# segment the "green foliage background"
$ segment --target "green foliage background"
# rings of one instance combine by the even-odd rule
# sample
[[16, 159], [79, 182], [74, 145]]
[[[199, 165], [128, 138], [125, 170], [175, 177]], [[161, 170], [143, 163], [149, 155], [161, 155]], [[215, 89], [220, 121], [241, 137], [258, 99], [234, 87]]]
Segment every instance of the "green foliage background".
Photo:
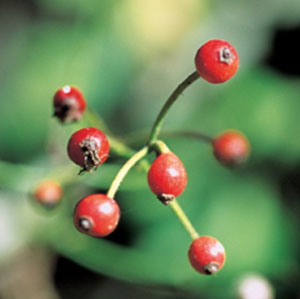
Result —
[[[300, 120], [299, 79], [282, 76], [261, 64], [272, 46], [272, 33], [277, 26], [288, 27], [300, 22], [300, 2], [292, 0], [287, 4], [279, 0], [249, 1], [210, 1], [206, 0], [172, 1], [95, 1], [40, 0], [34, 2], [36, 8], [29, 13], [24, 5], [13, 6], [8, 3], [0, 13], [0, 35], [3, 41], [0, 46], [0, 159], [0, 211], [1, 225], [0, 265], [28, 243], [37, 243], [49, 246], [57, 252], [94, 271], [122, 280], [154, 286], [173, 287], [214, 298], [233, 298], [237, 279], [248, 273], [257, 273], [270, 279], [279, 295], [297, 292], [297, 283], [293, 284], [299, 277], [298, 237], [300, 137], [299, 132]], [[196, 140], [168, 138], [166, 142], [185, 164], [189, 175], [188, 187], [179, 200], [200, 234], [213, 235], [223, 242], [227, 252], [227, 261], [223, 271], [214, 277], [205, 277], [198, 274], [189, 266], [186, 255], [190, 240], [170, 210], [158, 203], [147, 187], [146, 175], [138, 169], [133, 170], [123, 183], [117, 197], [122, 209], [122, 224], [130, 228], [129, 241], [122, 245], [106, 240], [91, 238], [78, 233], [72, 226], [72, 211], [75, 204], [81, 197], [96, 190], [106, 190], [123, 161], [115, 158], [92, 175], [77, 178], [77, 168], [68, 161], [65, 151], [67, 140], [71, 133], [87, 124], [85, 119], [80, 124], [62, 126], [51, 117], [52, 111], [51, 101], [55, 90], [66, 84], [74, 84], [82, 89], [91, 108], [97, 112], [116, 136], [125, 141], [137, 138], [147, 132], [169, 93], [194, 69], [193, 58], [196, 51], [205, 41], [213, 38], [224, 38], [234, 44], [240, 56], [240, 70], [232, 80], [222, 85], [212, 85], [200, 80], [187, 90], [172, 109], [165, 125], [166, 130], [187, 129], [215, 135], [228, 128], [235, 128], [245, 133], [251, 142], [252, 154], [249, 163], [243, 169], [231, 171], [222, 167], [214, 160], [209, 146]], [[64, 202], [52, 213], [43, 212], [30, 202], [30, 192], [43, 176], [48, 176], [66, 179]], [[134, 140], [137, 149], [143, 141]]]

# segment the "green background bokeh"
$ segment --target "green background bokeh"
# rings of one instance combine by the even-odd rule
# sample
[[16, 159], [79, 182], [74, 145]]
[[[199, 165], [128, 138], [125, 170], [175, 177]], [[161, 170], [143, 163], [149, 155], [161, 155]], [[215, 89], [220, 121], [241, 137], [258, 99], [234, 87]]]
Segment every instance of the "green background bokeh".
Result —
[[[299, 278], [299, 262], [298, 187], [300, 154], [299, 79], [282, 75], [262, 63], [272, 49], [272, 38], [276, 27], [289, 28], [300, 23], [300, 1], [290, 1], [286, 4], [279, 0], [249, 1], [210, 1], [206, 0], [164, 1], [129, 0], [125, 1], [58, 1], [38, 0], [31, 9], [26, 2], [4, 2], [0, 15], [0, 95], [1, 106], [0, 113], [0, 212], [5, 214], [0, 247], [0, 265], [8, 258], [13, 258], [16, 251], [31, 242], [42, 243], [60, 254], [96, 272], [118, 279], [157, 288], [171, 287], [209, 298], [234, 298], [236, 282], [245, 274], [254, 273], [265, 276], [272, 283], [279, 298], [287, 298], [284, 294], [298, 292], [298, 286], [290, 284], [289, 277]], [[137, 168], [132, 171], [123, 183], [117, 197], [122, 209], [121, 225], [130, 228], [126, 244], [92, 238], [78, 233], [72, 226], [72, 209], [80, 197], [95, 190], [106, 190], [123, 161], [113, 159], [99, 168], [96, 173], [77, 179], [77, 168], [70, 165], [65, 152], [66, 143], [71, 133], [85, 125], [84, 119], [81, 123], [62, 126], [52, 117], [52, 98], [55, 91], [66, 83], [81, 87], [90, 108], [97, 112], [114, 134], [124, 141], [137, 137], [149, 130], [160, 108], [171, 91], [194, 69], [193, 60], [196, 51], [207, 39], [224, 38], [234, 45], [240, 56], [240, 69], [233, 79], [223, 85], [215, 85], [199, 80], [182, 95], [169, 113], [164, 129], [169, 130], [195, 130], [214, 136], [229, 128], [241, 130], [249, 139], [252, 149], [251, 157], [245, 168], [234, 170], [225, 169], [216, 162], [208, 145], [192, 139], [165, 138], [166, 143], [184, 161], [189, 177], [188, 187], [179, 201], [200, 234], [215, 236], [223, 242], [227, 253], [227, 261], [223, 271], [214, 277], [202, 277], [190, 267], [186, 255], [190, 240], [170, 210], [158, 203], [147, 187], [146, 175]], [[65, 188], [63, 203], [52, 213], [42, 213], [31, 204], [29, 194], [42, 177], [52, 174], [61, 176], [71, 171], [71, 180]], [[143, 141], [134, 140], [137, 149]]]

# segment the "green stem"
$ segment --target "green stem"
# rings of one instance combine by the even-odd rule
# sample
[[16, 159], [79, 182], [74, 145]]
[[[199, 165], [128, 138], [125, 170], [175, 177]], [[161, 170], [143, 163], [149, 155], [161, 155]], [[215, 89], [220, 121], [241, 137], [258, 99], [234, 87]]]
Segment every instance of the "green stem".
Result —
[[84, 120], [86, 120], [89, 124], [90, 125], [95, 126], [99, 129], [100, 129], [104, 131], [108, 134], [110, 134], [108, 127], [105, 124], [99, 116], [92, 110], [88, 108], [87, 108], [85, 112], [84, 113]]
[[[198, 238], [199, 236], [196, 230], [193, 226], [184, 212], [181, 207], [176, 200], [176, 198], [173, 198], [172, 200], [168, 202], [168, 204], [183, 226], [193, 240]], [[162, 141], [158, 140], [152, 146], [152, 148], [158, 152], [162, 153], [166, 153], [170, 152], [170, 151], [166, 144]]]
[[[163, 131], [160, 135], [160, 139], [171, 138], [179, 138], [177, 137], [189, 138], [205, 142], [211, 144], [213, 141], [213, 137], [201, 132], [189, 130], [172, 130], [168, 131]], [[136, 146], [141, 144], [145, 144], [145, 142], [147, 142], [149, 134], [148, 131], [145, 130], [137, 132], [132, 133], [129, 135], [122, 138], [129, 146]]]
[[115, 194], [124, 178], [132, 167], [140, 160], [145, 156], [146, 156], [149, 150], [148, 146], [145, 146], [139, 151], [134, 154], [122, 167], [119, 171], [112, 183], [107, 193], [107, 197], [112, 198], [114, 198]]
[[180, 131], [166, 132], [162, 135], [165, 137], [185, 137], [200, 140], [208, 143], [212, 143], [213, 142], [213, 138], [203, 133], [199, 132], [192, 131], [186, 130], [182, 130], [184, 131]]
[[199, 236], [199, 235], [184, 212], [176, 200], [177, 199], [172, 199], [174, 200], [170, 201], [169, 205], [172, 210], [188, 233], [193, 240], [197, 239]]
[[101, 119], [95, 112], [90, 109], [86, 109], [84, 116], [89, 125], [95, 126], [99, 129], [103, 130], [107, 136], [107, 137], [109, 141], [111, 151], [115, 154], [126, 158], [130, 158], [135, 152], [120, 141], [114, 137], [113, 137], [111, 133], [105, 124]]
[[173, 92], [168, 99], [162, 108], [152, 128], [149, 139], [149, 144], [154, 143], [156, 140], [161, 129], [164, 120], [168, 111], [172, 105], [184, 90], [195, 81], [199, 78], [201, 77], [199, 75], [196, 71], [191, 74], [180, 84], [178, 86]]
[[155, 141], [152, 145], [151, 144], [150, 150], [153, 150], [157, 152], [158, 154], [163, 153], [167, 153], [171, 152], [170, 150], [164, 142], [160, 140]]
[[[170, 151], [166, 145], [161, 141], [156, 141], [167, 113], [173, 104], [186, 88], [200, 77], [196, 71], [195, 71], [184, 80], [172, 93], [162, 108], [152, 128], [148, 142], [146, 146], [136, 153], [129, 147], [112, 137], [109, 138], [111, 149], [117, 154], [124, 157], [131, 157], [118, 172], [107, 193], [107, 197], [114, 198], [117, 191], [121, 183], [129, 171], [134, 165], [148, 154], [149, 150], [155, 150], [162, 153]], [[175, 199], [169, 203], [169, 205], [175, 214], [191, 237], [193, 239], [195, 239], [199, 236], [195, 229], [182, 209]], [[110, 133], [98, 115], [88, 109], [85, 114], [88, 121], [108, 133]], [[147, 161], [143, 160], [139, 164], [146, 172], [149, 168], [149, 165]]]
[[122, 142], [111, 136], [107, 136], [108, 138], [111, 150], [115, 155], [120, 156], [125, 158], [129, 158], [136, 152], [122, 143]]

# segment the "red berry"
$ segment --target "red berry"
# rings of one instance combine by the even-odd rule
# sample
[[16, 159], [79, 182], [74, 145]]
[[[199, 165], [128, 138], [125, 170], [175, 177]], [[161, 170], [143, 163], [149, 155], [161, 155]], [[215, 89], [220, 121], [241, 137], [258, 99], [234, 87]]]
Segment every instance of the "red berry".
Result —
[[189, 249], [188, 254], [189, 260], [193, 268], [197, 271], [204, 274], [213, 274], [220, 270], [223, 266], [225, 262], [225, 250], [222, 244], [216, 239], [212, 237], [208, 236], [201, 236], [193, 241]]
[[224, 132], [219, 136], [213, 140], [213, 149], [215, 157], [223, 164], [228, 166], [232, 166], [240, 164], [247, 160], [250, 150], [250, 145], [246, 137], [242, 133], [233, 130], [229, 130]]
[[67, 151], [70, 158], [73, 162], [83, 167], [83, 171], [88, 170], [88, 171], [96, 168], [104, 162], [105, 162], [108, 157], [109, 153], [109, 142], [105, 134], [100, 130], [96, 128], [92, 127], [87, 127], [89, 128], [84, 128], [77, 131], [72, 135], [70, 139], [67, 147]]
[[199, 75], [205, 80], [211, 83], [221, 83], [226, 81], [230, 79], [236, 72], [238, 68], [239, 64], [239, 58], [237, 53], [233, 46], [227, 42], [223, 40], [210, 40], [203, 45], [198, 51], [196, 55], [195, 60], [196, 69]]
[[173, 153], [169, 152], [160, 154], [154, 161], [151, 166], [148, 173], [148, 183], [153, 193], [157, 195], [159, 199], [163, 201], [166, 204], [171, 200], [178, 196], [184, 191], [187, 184], [187, 175], [184, 167], [182, 163], [178, 157]]
[[88, 234], [92, 236], [99, 237], [104, 237], [108, 235], [114, 231], [119, 221], [120, 217], [120, 209], [118, 203], [113, 199], [108, 197], [104, 194], [92, 194], [81, 199], [77, 204], [75, 208], [73, 220], [76, 227], [80, 232]]
[[67, 85], [61, 88], [55, 93], [53, 101], [54, 109], [54, 116], [58, 117], [61, 122], [69, 122], [78, 121], [81, 117], [86, 107], [86, 102], [83, 96], [81, 91], [77, 88], [72, 86]]
[[50, 208], [55, 206], [60, 202], [62, 195], [62, 189], [60, 185], [56, 181], [52, 180], [48, 179], [50, 180], [45, 180], [39, 183], [34, 192], [34, 196], [37, 201], [38, 202], [44, 206], [48, 207]]

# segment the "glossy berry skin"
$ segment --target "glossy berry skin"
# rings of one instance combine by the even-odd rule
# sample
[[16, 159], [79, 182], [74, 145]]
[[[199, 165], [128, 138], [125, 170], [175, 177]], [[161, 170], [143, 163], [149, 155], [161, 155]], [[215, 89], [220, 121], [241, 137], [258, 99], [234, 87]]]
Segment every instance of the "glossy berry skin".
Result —
[[60, 184], [53, 180], [48, 179], [50, 180], [45, 180], [39, 183], [34, 192], [34, 197], [38, 203], [48, 208], [52, 208], [58, 204], [61, 200], [63, 192], [61, 187]]
[[166, 204], [175, 197], [179, 196], [185, 189], [187, 182], [187, 176], [186, 171], [180, 159], [172, 152], [160, 154], [154, 161], [151, 166], [148, 173], [148, 182], [149, 186], [153, 193], [157, 195], [159, 199], [160, 199]]
[[86, 102], [81, 91], [77, 88], [73, 86], [66, 85], [58, 90], [55, 94], [53, 100], [54, 112], [54, 116], [56, 116], [61, 122], [66, 123], [76, 121], [80, 119], [86, 107]]
[[239, 64], [239, 58], [237, 53], [233, 46], [227, 42], [223, 40], [210, 40], [203, 45], [197, 52], [195, 59], [195, 63], [196, 69], [199, 75], [205, 80], [211, 83], [222, 83], [230, 79], [236, 72], [238, 68]]
[[229, 130], [224, 132], [212, 141], [214, 155], [223, 165], [228, 166], [235, 166], [245, 162], [250, 152], [250, 145], [247, 139], [241, 132], [233, 130]]
[[100, 165], [106, 161], [109, 155], [109, 142], [105, 134], [100, 130], [96, 128], [92, 127], [87, 127], [89, 128], [84, 128], [77, 131], [72, 135], [68, 143], [67, 149], [68, 155], [71, 160], [78, 165], [83, 167], [83, 171], [87, 170], [88, 171], [96, 168]]
[[75, 207], [73, 220], [75, 226], [80, 232], [88, 234], [95, 237], [104, 237], [108, 235], [113, 232], [118, 224], [120, 217], [120, 209], [118, 203], [113, 199], [109, 198], [104, 194], [93, 194], [88, 196], [87, 196], [80, 200]]
[[203, 274], [214, 274], [220, 270], [223, 266], [226, 258], [224, 246], [216, 239], [212, 237], [208, 236], [201, 236], [193, 241], [189, 248], [188, 255], [189, 260], [193, 268], [197, 271]]

